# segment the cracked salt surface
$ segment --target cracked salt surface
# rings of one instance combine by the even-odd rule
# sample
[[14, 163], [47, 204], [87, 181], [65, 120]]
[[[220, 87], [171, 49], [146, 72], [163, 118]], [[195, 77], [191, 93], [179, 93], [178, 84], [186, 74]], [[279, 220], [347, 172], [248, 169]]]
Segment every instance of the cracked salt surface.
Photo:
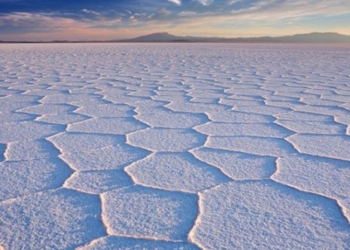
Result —
[[0, 86], [0, 249], [301, 249], [350, 249], [350, 136], [349, 46], [269, 45], [149, 44], [56, 44], [34, 45], [3, 44], [0, 49]]

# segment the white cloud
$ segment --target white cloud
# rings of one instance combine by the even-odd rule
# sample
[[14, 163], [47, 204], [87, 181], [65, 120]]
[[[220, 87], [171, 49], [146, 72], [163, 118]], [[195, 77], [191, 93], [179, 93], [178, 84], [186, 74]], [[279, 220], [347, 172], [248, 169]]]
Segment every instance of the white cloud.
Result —
[[68, 29], [77, 26], [81, 26], [81, 24], [76, 21], [72, 19], [60, 17], [55, 17], [48, 14], [35, 13], [17, 12], [3, 15], [0, 16], [0, 27], [2, 26], [14, 29], [14, 30], [19, 29], [24, 33], [29, 32], [49, 32]]
[[242, 0], [229, 0], [227, 4], [230, 5], [236, 4], [237, 3], [242, 2]]
[[207, 6], [213, 3], [215, 1], [213, 0], [197, 0], [197, 2], [198, 2], [204, 6]]
[[301, 18], [314, 15], [333, 16], [350, 13], [350, 1], [346, 0], [339, 0], [339, 2], [334, 1], [322, 0], [310, 0], [310, 4], [306, 4], [304, 0], [297, 0], [284, 2], [280, 2], [276, 0], [261, 0], [252, 5], [243, 9], [238, 10], [234, 10], [230, 13], [239, 14], [244, 14], [246, 18], [265, 21], [282, 19]]
[[95, 11], [90, 10], [86, 9], [82, 9], [82, 12], [89, 14], [96, 15], [96, 16], [100, 16], [101, 14]]
[[179, 13], [178, 16], [183, 17], [195, 16], [196, 14], [196, 12], [188, 11], [183, 11]]
[[182, 3], [181, 0], [168, 0], [168, 1], [173, 3], [179, 6], [183, 4]]

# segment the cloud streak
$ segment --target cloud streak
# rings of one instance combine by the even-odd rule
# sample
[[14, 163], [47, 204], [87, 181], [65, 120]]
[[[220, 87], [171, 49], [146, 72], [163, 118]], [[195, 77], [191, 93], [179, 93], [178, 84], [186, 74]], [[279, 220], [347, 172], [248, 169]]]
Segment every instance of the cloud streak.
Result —
[[181, 0], [167, 0], [170, 2], [175, 4], [176, 5], [181, 6], [182, 4]]
[[261, 35], [261, 31], [268, 35], [289, 34], [301, 31], [332, 31], [350, 34], [350, 27], [345, 24], [350, 23], [350, 1], [346, 0], [331, 1], [325, 0], [295, 0], [291, 1], [283, 0], [157, 0], [150, 1], [142, 0], [127, 0], [113, 1], [101, 0], [98, 5], [92, 0], [78, 0], [64, 4], [60, 1], [54, 0], [37, 5], [28, 5], [25, 0], [5, 1], [0, 0], [2, 7], [0, 11], [0, 35], [1, 39], [9, 37], [13, 34], [45, 34], [45, 38], [49, 34], [69, 32], [74, 29], [89, 34], [95, 33], [95, 37], [99, 38], [98, 32], [123, 38], [129, 34], [145, 34], [154, 31], [173, 31], [180, 35], [188, 34], [211, 35], [231, 36], [248, 35]]
[[197, 0], [197, 2], [198, 2], [204, 6], [208, 6], [214, 2], [214, 0]]
[[69, 29], [73, 27], [82, 27], [82, 24], [74, 20], [69, 18], [57, 17], [53, 17], [47, 14], [15, 12], [13, 13], [0, 16], [0, 27], [6, 28], [10, 31], [25, 33], [28, 32], [53, 32], [59, 30], [65, 30]]

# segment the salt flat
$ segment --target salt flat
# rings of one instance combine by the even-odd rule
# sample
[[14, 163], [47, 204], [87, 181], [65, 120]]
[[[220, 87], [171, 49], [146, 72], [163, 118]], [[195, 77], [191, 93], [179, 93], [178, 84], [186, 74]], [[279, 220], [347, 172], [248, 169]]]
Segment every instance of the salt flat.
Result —
[[0, 249], [350, 249], [350, 46], [342, 45], [172, 44], [1, 44], [0, 53]]

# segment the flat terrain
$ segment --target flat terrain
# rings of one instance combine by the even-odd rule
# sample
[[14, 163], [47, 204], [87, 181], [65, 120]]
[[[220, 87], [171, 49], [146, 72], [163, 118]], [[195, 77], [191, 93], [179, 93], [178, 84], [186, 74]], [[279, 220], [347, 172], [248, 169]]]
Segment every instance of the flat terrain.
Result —
[[350, 46], [324, 45], [160, 44], [1, 44], [0, 52], [0, 249], [301, 249], [350, 249]]

